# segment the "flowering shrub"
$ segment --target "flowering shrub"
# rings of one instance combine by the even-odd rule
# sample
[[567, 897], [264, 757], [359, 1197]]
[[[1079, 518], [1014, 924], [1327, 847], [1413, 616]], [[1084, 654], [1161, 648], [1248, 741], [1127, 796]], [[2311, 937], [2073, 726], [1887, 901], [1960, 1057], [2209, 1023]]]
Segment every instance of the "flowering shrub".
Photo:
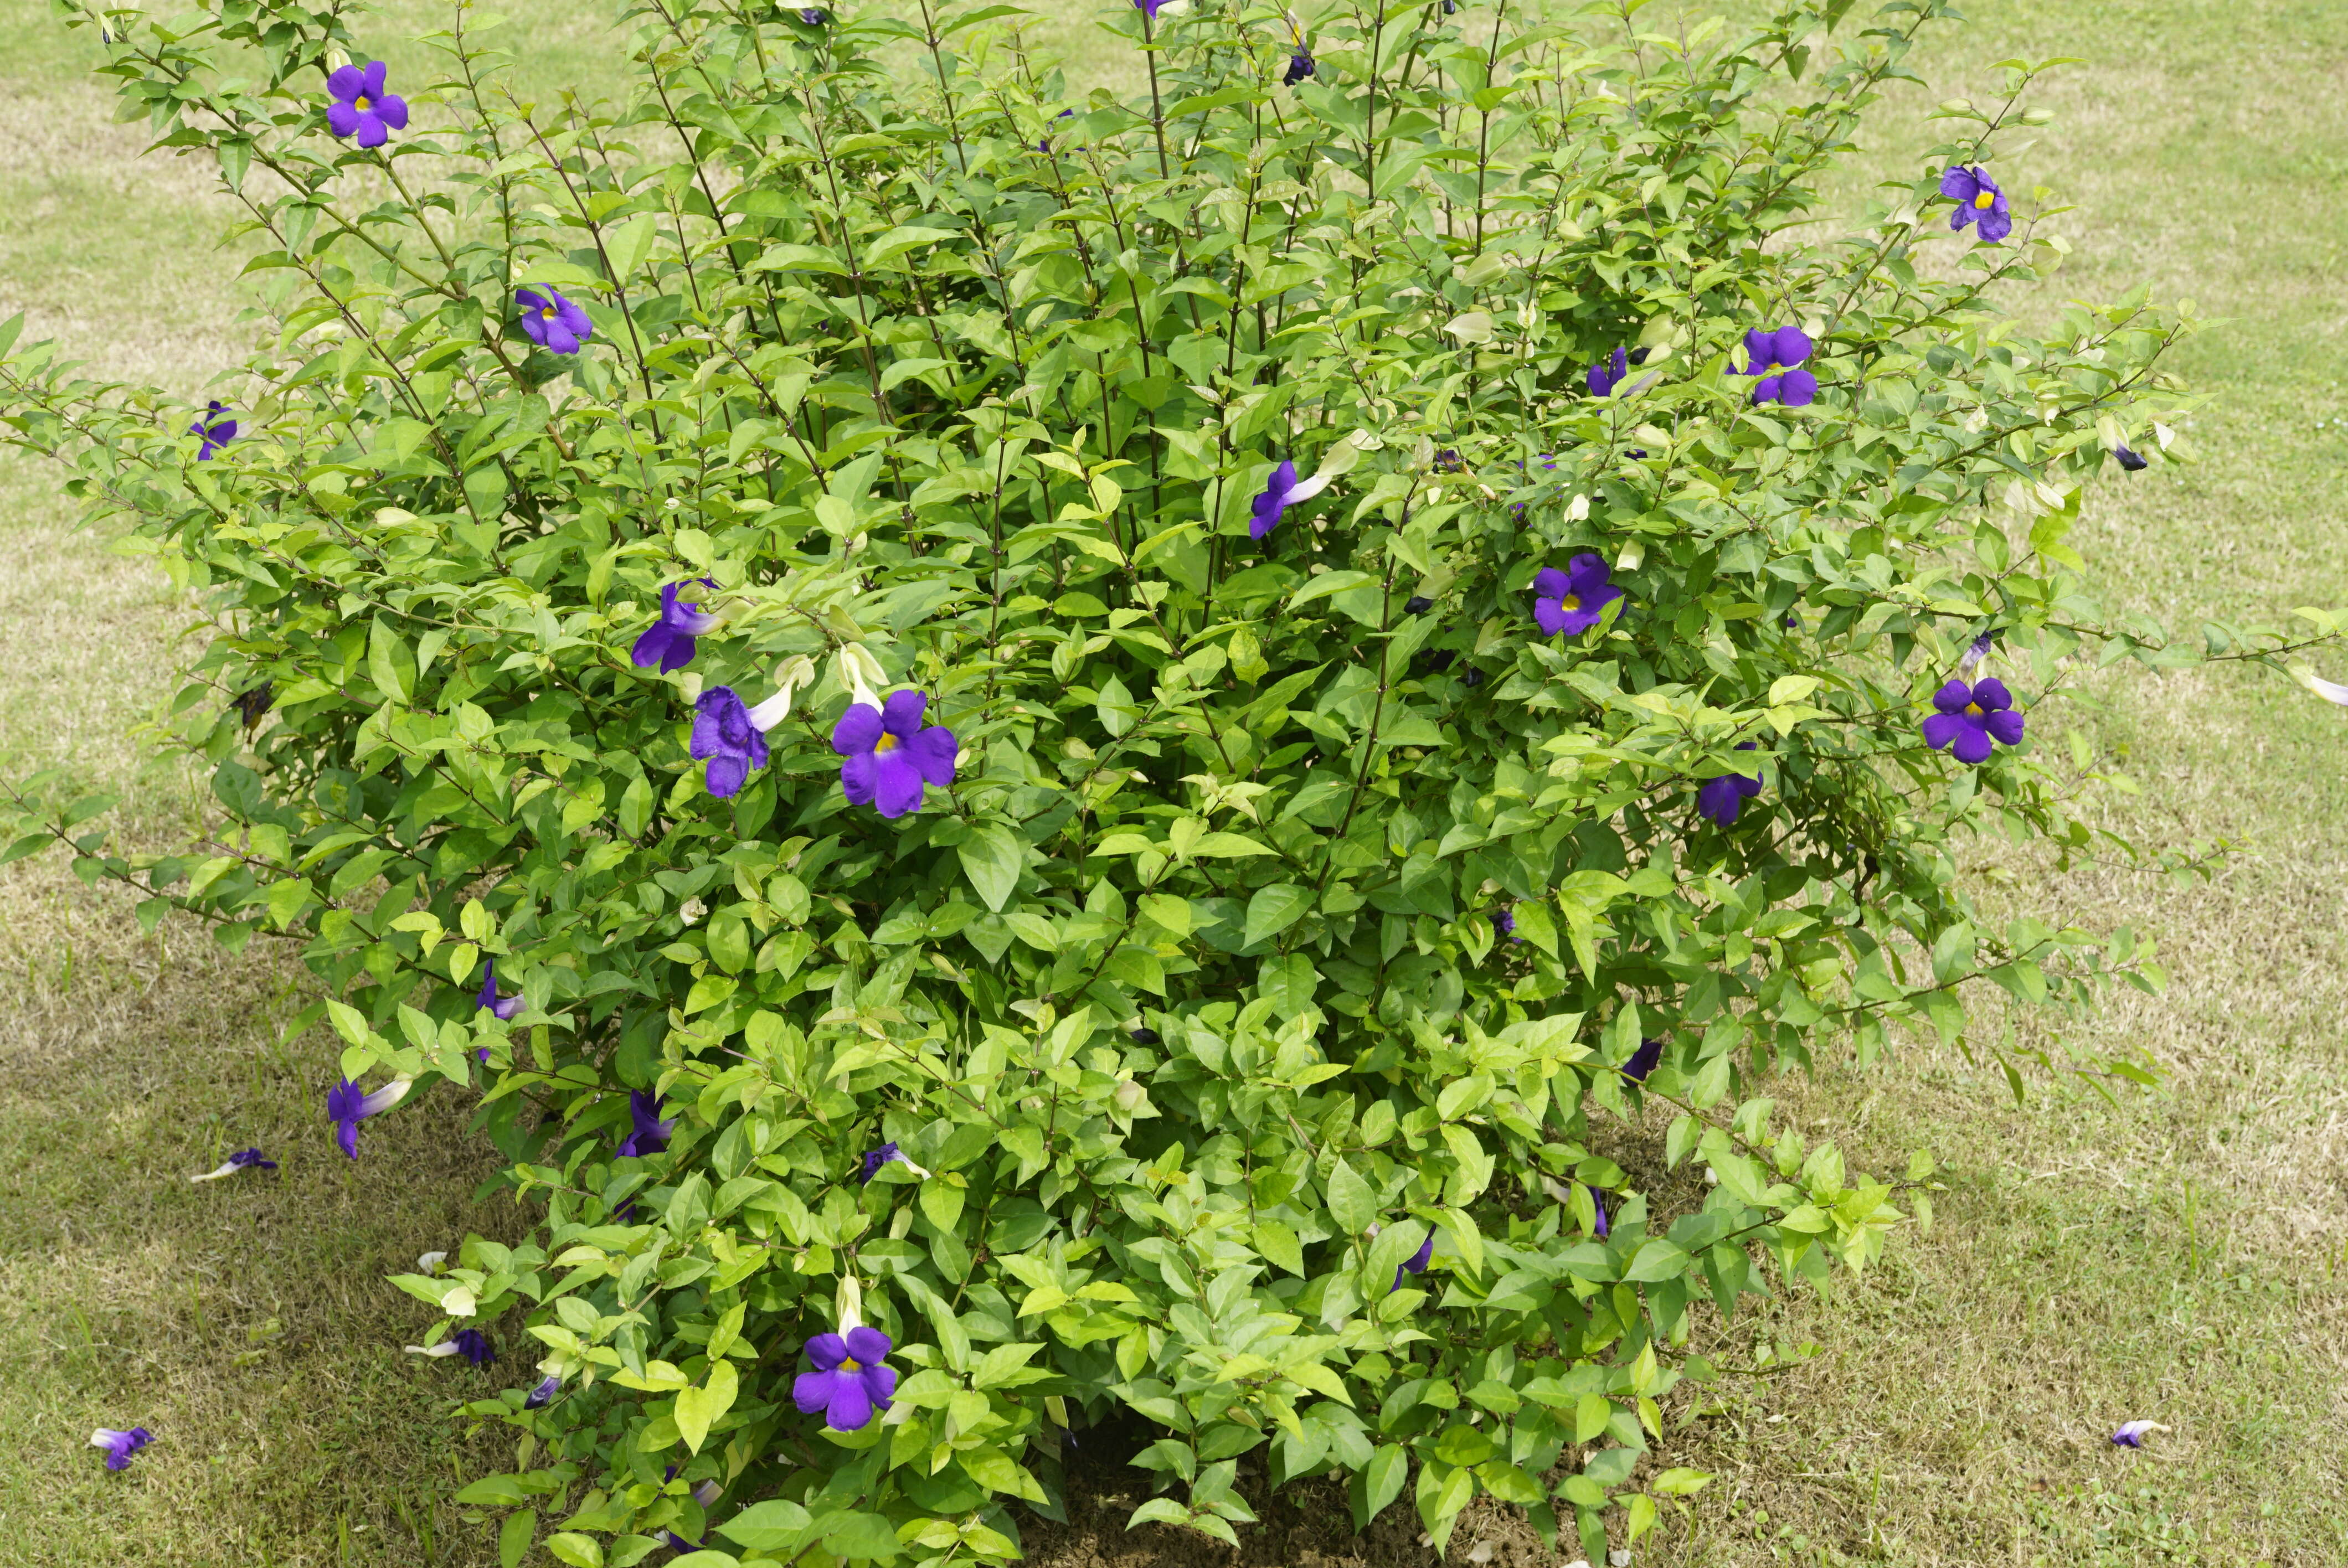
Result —
[[[1941, 0], [1848, 23], [1849, 0], [1796, 0], [1756, 33], [1667, 39], [1461, 6], [1286, 15], [1210, 0], [1114, 12], [1152, 85], [1129, 100], [1065, 79], [977, 8], [771, 12], [664, 0], [627, 15], [641, 90], [613, 110], [518, 104], [469, 11], [386, 67], [347, 12], [221, 0], [169, 23], [109, 17], [108, 71], [169, 148], [217, 159], [275, 335], [199, 410], [83, 376], [0, 327], [6, 425], [205, 605], [213, 632], [173, 711], [220, 807], [205, 841], [160, 857], [118, 845], [68, 777], [13, 786], [7, 856], [65, 842], [81, 875], [133, 886], [150, 923], [175, 910], [301, 948], [345, 1047], [315, 1158], [376, 1113], [467, 1118], [501, 1150], [537, 1231], [396, 1280], [444, 1320], [417, 1348], [529, 1383], [465, 1408], [518, 1430], [517, 1468], [462, 1494], [503, 1515], [502, 1556], [619, 1564], [701, 1541], [709, 1563], [1008, 1560], [1017, 1502], [1052, 1509], [1058, 1443], [1121, 1407], [1164, 1433], [1139, 1458], [1166, 1485], [1135, 1514], [1228, 1539], [1251, 1517], [1238, 1472], [1343, 1476], [1362, 1522], [1407, 1492], [1438, 1543], [1480, 1492], [1600, 1553], [1704, 1478], [1650, 1465], [1696, 1320], [1778, 1280], [1863, 1266], [1929, 1196], [1771, 1122], [1768, 1074], [1915, 1027], [1962, 1039], [1967, 981], [2068, 1003], [2110, 975], [2153, 982], [2144, 943], [1975, 916], [1952, 852], [1973, 835], [2095, 849], [2072, 804], [2095, 758], [2049, 746], [2045, 708], [2091, 658], [2194, 658], [2091, 603], [2065, 536], [2104, 460], [2174, 461], [2157, 359], [2185, 325], [2135, 297], [2025, 333], [1992, 300], [2058, 259], [2025, 169], [1990, 180], [2010, 118], [1943, 106], [1959, 135], [1844, 239], [1820, 238], [1808, 193]], [[2211, 626], [2207, 656], [2271, 661], [2334, 630], [2302, 638]], [[1701, 1200], [1650, 1202], [1624, 1164], [1706, 1167]]]

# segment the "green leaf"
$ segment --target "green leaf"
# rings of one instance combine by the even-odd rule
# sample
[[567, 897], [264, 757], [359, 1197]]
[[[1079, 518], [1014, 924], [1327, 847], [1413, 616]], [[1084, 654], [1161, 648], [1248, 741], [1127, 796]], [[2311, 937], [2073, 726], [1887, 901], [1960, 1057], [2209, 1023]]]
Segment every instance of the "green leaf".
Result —
[[995, 824], [983, 824], [971, 830], [956, 849], [965, 876], [990, 910], [1001, 912], [1011, 900], [1025, 863], [1025, 844], [1011, 829]]
[[1401, 1495], [1408, 1477], [1407, 1453], [1400, 1445], [1385, 1444], [1377, 1448], [1364, 1473], [1366, 1497], [1365, 1520], [1374, 1519]]
[[1344, 1235], [1358, 1236], [1365, 1235], [1379, 1212], [1375, 1193], [1341, 1155], [1336, 1161], [1326, 1184], [1329, 1212]]
[[1266, 1259], [1292, 1275], [1303, 1277], [1306, 1272], [1301, 1245], [1293, 1231], [1281, 1222], [1266, 1219], [1253, 1225], [1252, 1235], [1257, 1251]]
[[[498, 1549], [500, 1568], [518, 1568], [534, 1542], [538, 1515], [535, 1511], [524, 1509], [509, 1515], [499, 1529]], [[457, 1501], [463, 1502], [469, 1501], [466, 1494], [474, 1491], [480, 1482], [458, 1493]]]
[[1251, 948], [1290, 927], [1310, 909], [1314, 898], [1310, 889], [1294, 884], [1279, 883], [1258, 889], [1248, 902], [1241, 946]]
[[716, 1526], [716, 1531], [747, 1550], [780, 1555], [796, 1546], [812, 1522], [807, 1510], [795, 1502], [778, 1499], [758, 1502]]
[[838, 1515], [824, 1524], [820, 1537], [822, 1548], [843, 1560], [888, 1562], [902, 1553], [895, 1531], [884, 1517], [870, 1512], [853, 1512]]
[[710, 1368], [705, 1385], [685, 1389], [676, 1395], [674, 1415], [681, 1438], [695, 1453], [699, 1452], [712, 1423], [724, 1415], [735, 1401], [738, 1389], [738, 1376], [731, 1361], [719, 1359]]

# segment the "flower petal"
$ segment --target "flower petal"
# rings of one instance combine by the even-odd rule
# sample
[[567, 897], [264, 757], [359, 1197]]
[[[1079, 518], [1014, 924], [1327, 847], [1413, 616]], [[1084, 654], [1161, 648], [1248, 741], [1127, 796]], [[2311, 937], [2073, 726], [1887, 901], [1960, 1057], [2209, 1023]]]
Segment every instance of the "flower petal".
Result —
[[361, 94], [372, 101], [382, 99], [387, 74], [387, 64], [376, 59], [368, 63], [363, 69]]
[[874, 799], [878, 785], [879, 760], [872, 753], [867, 753], [849, 757], [842, 764], [840, 778], [846, 798], [852, 804], [868, 804]]
[[917, 769], [927, 783], [942, 788], [952, 784], [955, 775], [958, 744], [953, 731], [941, 726], [932, 726], [906, 741], [901, 753]]
[[1777, 365], [1790, 367], [1805, 361], [1812, 353], [1814, 345], [1810, 337], [1796, 326], [1789, 325], [1777, 330], [1774, 335], [1773, 360]]
[[893, 819], [903, 815], [918, 807], [922, 798], [924, 784], [921, 771], [900, 751], [875, 756], [874, 761], [875, 806], [883, 817]]
[[826, 1412], [827, 1424], [840, 1431], [860, 1430], [870, 1422], [873, 1413], [872, 1401], [860, 1378], [852, 1375], [834, 1374], [830, 1385], [830, 1397]]
[[2010, 692], [1999, 679], [1990, 676], [1975, 683], [1972, 689], [1972, 702], [1985, 710], [2010, 709], [2013, 705], [2013, 699]]
[[1944, 713], [1935, 713], [1925, 718], [1921, 726], [1922, 734], [1929, 747], [1934, 750], [1941, 750], [1950, 745], [1966, 729], [1962, 718]]
[[1554, 636], [1564, 634], [1568, 631], [1569, 614], [1562, 608], [1560, 599], [1540, 599], [1536, 601], [1534, 614], [1537, 623], [1545, 634]]
[[850, 1354], [846, 1340], [838, 1333], [825, 1332], [810, 1337], [804, 1348], [811, 1364], [820, 1371], [828, 1371], [837, 1368]]
[[1971, 170], [1963, 166], [1953, 166], [1944, 171], [1939, 182], [1940, 193], [1943, 196], [1968, 202], [1978, 191], [1978, 183]]
[[1809, 372], [1799, 368], [1787, 373], [1781, 379], [1776, 399], [1782, 405], [1797, 407], [1810, 405], [1815, 400], [1818, 389], [1817, 378]]
[[404, 98], [397, 96], [385, 96], [376, 106], [377, 114], [391, 129], [405, 129], [408, 122], [408, 109]]
[[325, 84], [331, 96], [346, 102], [361, 95], [366, 80], [365, 73], [356, 66], [346, 64], [330, 74]]
[[2025, 722], [2024, 714], [2009, 709], [1989, 711], [1983, 717], [1982, 723], [1987, 733], [1998, 742], [2010, 746], [2019, 744], [2024, 737]]
[[813, 1414], [825, 1409], [830, 1402], [834, 1383], [842, 1380], [839, 1374], [826, 1369], [798, 1375], [793, 1383], [793, 1402], [802, 1413]]
[[1566, 573], [1555, 568], [1545, 567], [1537, 571], [1531, 586], [1538, 596], [1552, 600], [1561, 600], [1570, 589], [1570, 580]]
[[360, 148], [371, 149], [383, 146], [387, 139], [388, 131], [379, 116], [369, 113], [359, 117], [360, 121], [355, 142]]
[[737, 794], [746, 783], [750, 767], [747, 757], [737, 753], [711, 757], [705, 769], [705, 786], [709, 795], [721, 799], [730, 799]]
[[1962, 727], [1952, 747], [1952, 753], [1959, 761], [1975, 766], [1988, 760], [1993, 749], [1989, 734], [1980, 724], [1967, 722], [1962, 717], [1956, 721]]
[[348, 138], [360, 128], [363, 117], [346, 103], [335, 102], [329, 106], [326, 112], [327, 122], [331, 132], [336, 138]]
[[1944, 715], [1961, 713], [1966, 706], [1973, 701], [1973, 689], [1962, 681], [1952, 679], [1934, 692], [1931, 701], [1936, 709]]
[[882, 730], [901, 739], [911, 738], [920, 729], [928, 701], [926, 694], [914, 689], [894, 692], [885, 699], [881, 713]]
[[860, 702], [850, 705], [836, 725], [831, 740], [834, 752], [844, 756], [870, 755], [884, 732], [881, 712], [874, 706]]
[[849, 1330], [844, 1337], [847, 1353], [860, 1362], [869, 1367], [880, 1361], [893, 1350], [893, 1342], [885, 1332], [869, 1326], [860, 1326]]

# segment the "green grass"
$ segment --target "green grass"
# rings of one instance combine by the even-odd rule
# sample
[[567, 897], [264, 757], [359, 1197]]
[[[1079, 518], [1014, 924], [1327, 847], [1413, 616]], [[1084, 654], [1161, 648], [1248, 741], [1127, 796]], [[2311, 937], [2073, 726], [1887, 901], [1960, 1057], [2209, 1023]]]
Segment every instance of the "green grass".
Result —
[[[1722, 1359], [1749, 1367], [1759, 1347], [1817, 1344], [1819, 1355], [1693, 1406], [1672, 1456], [1720, 1478], [1641, 1563], [1727, 1568], [1775, 1563], [2334, 1565], [2348, 1560], [2338, 1430], [2348, 1317], [2348, 943], [2342, 935], [2343, 715], [2270, 676], [2230, 669], [2106, 680], [2032, 718], [2034, 733], [2076, 729], [2123, 758], [2144, 793], [2101, 802], [2108, 826], [2162, 844], [2226, 834], [2256, 845], [2211, 885], [2181, 889], [2115, 866], [2062, 874], [1993, 842], [1967, 853], [1968, 871], [1993, 902], [2157, 934], [2174, 983], [2158, 999], [2122, 993], [2095, 1018], [2015, 1017], [2020, 1044], [2139, 1050], [2169, 1076], [2110, 1105], [2078, 1079], [2038, 1078], [2017, 1107], [1994, 1066], [1918, 1044], [1866, 1073], [1838, 1067], [1783, 1087], [1792, 1112], [1838, 1128], [1879, 1169], [1930, 1146], [1947, 1166], [1937, 1228], [1899, 1239], [1877, 1272], [1825, 1302], [1797, 1295], [1721, 1334]], [[401, 1355], [427, 1319], [380, 1277], [472, 1229], [510, 1230], [517, 1217], [467, 1198], [489, 1166], [451, 1097], [369, 1125], [366, 1161], [343, 1162], [319, 1117], [329, 1044], [279, 1039], [295, 972], [265, 951], [225, 958], [191, 929], [141, 936], [126, 906], [38, 860], [0, 870], [0, 1511], [11, 1564], [476, 1564], [490, 1559], [446, 1496], [497, 1453], [445, 1418], [452, 1393], [489, 1385], [464, 1368]], [[2057, 191], [2074, 261], [2015, 308], [2037, 314], [2143, 280], [2223, 321], [2185, 348], [2178, 367], [2213, 396], [2187, 434], [2199, 462], [2105, 486], [2076, 538], [2110, 603], [2170, 619], [2269, 617], [2343, 597], [2334, 543], [2348, 504], [2347, 271], [2348, 50], [2334, 1], [1982, 0], [1917, 62], [1931, 87], [1893, 95], [1848, 199], [1876, 174], [1910, 171], [1934, 98], [1991, 96], [2000, 58], [2079, 56], [2038, 97], [2062, 118], [1999, 163], [2010, 189]], [[139, 128], [114, 127], [85, 41], [57, 31], [38, 0], [0, 0], [0, 306], [113, 374], [192, 392], [246, 351], [232, 258], [211, 247], [222, 212], [196, 167], [139, 156]], [[11, 656], [0, 685], [0, 753], [12, 774], [60, 763], [125, 791], [133, 832], [164, 842], [197, 820], [191, 782], [140, 745], [194, 614], [150, 569], [74, 528], [46, 475], [0, 458], [0, 614]], [[533, 0], [510, 7], [524, 97], [612, 91], [621, 68], [589, 5]], [[1132, 86], [1133, 61], [1059, 7], [1039, 36], [1076, 54], [1071, 87]], [[120, 1477], [79, 1446], [92, 1427], [140, 1422], [160, 1440]], [[183, 1178], [250, 1143], [284, 1161], [278, 1174], [191, 1188]], [[395, 60], [437, 13], [405, 3], [366, 35]], [[1158, 1562], [1165, 1549], [1109, 1532], [1058, 1560]], [[2176, 1427], [2139, 1454], [2112, 1450], [2104, 1434], [2136, 1415]]]

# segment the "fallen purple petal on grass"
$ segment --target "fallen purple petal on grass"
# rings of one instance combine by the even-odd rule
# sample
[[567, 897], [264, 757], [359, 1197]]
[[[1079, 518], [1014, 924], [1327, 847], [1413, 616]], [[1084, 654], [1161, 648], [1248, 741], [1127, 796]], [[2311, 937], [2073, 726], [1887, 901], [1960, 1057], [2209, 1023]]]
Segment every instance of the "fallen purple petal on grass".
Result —
[[141, 1426], [125, 1430], [98, 1429], [91, 1435], [88, 1445], [107, 1450], [105, 1468], [110, 1471], [118, 1471], [127, 1468], [132, 1455], [154, 1440], [152, 1433]]
[[232, 1153], [222, 1164], [210, 1172], [190, 1177], [191, 1182], [203, 1182], [221, 1179], [248, 1169], [277, 1170], [278, 1163], [265, 1158], [258, 1148], [249, 1148]]
[[2110, 1441], [2115, 1445], [2141, 1449], [2144, 1435], [2153, 1432], [2166, 1432], [2173, 1430], [2160, 1423], [2147, 1419], [2137, 1419], [2125, 1422], [2111, 1435]]
[[448, 1339], [429, 1347], [404, 1346], [405, 1352], [438, 1358], [462, 1355], [474, 1367], [491, 1365], [495, 1358], [494, 1348], [479, 1329], [465, 1328], [459, 1330]]

